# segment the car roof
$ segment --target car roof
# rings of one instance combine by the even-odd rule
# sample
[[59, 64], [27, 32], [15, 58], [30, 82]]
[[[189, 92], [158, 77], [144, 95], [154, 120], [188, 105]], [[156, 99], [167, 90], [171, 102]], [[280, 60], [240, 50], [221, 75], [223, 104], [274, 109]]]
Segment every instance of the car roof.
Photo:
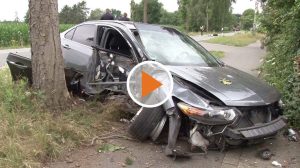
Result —
[[[138, 22], [128, 21], [111, 20], [96, 20], [92, 21], [88, 21], [81, 24], [90, 24], [101, 25], [105, 24], [121, 28], [122, 30], [122, 28], [126, 28], [131, 30], [135, 30], [139, 28], [136, 28], [142, 26], [145, 27], [150, 27], [148, 28], [155, 27], [167, 27], [169, 26], [165, 26], [153, 24], [150, 24]], [[169, 27], [169, 28], [173, 28], [171, 27]]]
[[130, 21], [126, 21], [110, 20], [96, 20], [92, 21], [88, 21], [81, 24], [90, 24], [101, 25], [105, 24], [118, 27], [123, 28], [125, 27], [129, 29], [136, 29], [135, 22]]

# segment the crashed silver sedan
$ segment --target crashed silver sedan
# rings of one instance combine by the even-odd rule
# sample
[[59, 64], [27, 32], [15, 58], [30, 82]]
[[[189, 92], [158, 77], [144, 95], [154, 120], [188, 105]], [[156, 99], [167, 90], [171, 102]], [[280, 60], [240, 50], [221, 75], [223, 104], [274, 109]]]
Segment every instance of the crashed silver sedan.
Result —
[[[278, 91], [264, 82], [246, 73], [226, 65], [221, 61], [213, 56], [198, 43], [188, 36], [175, 29], [163, 26], [129, 22], [111, 21], [92, 21], [77, 25], [61, 34], [62, 47], [65, 65], [67, 84], [70, 90], [81, 95], [90, 96], [109, 93], [122, 94], [126, 95], [126, 82], [127, 76], [133, 67], [142, 61], [156, 61], [166, 66], [172, 74], [174, 81], [173, 97], [160, 107], [152, 108], [141, 108], [133, 118], [129, 130], [132, 135], [141, 140], [151, 139], [156, 141], [165, 129], [168, 137], [165, 153], [170, 156], [189, 155], [191, 151], [181, 151], [176, 148], [176, 143], [179, 136], [186, 137], [194, 150], [198, 148], [204, 153], [210, 148], [216, 148], [223, 150], [227, 147], [255, 143], [275, 135], [286, 126], [286, 120], [283, 116], [283, 105]], [[31, 81], [31, 61], [19, 55], [10, 53], [7, 59], [14, 81], [25, 76]]]

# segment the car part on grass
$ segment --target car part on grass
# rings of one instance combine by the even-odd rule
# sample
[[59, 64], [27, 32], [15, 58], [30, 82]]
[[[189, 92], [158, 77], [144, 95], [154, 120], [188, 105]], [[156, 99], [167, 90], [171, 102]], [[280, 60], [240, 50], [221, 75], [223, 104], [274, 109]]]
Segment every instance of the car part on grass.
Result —
[[297, 134], [296, 131], [292, 130], [294, 129], [289, 128], [288, 131], [288, 139], [291, 141], [298, 142]]
[[272, 161], [272, 165], [276, 167], [282, 167], [282, 164], [277, 161]]

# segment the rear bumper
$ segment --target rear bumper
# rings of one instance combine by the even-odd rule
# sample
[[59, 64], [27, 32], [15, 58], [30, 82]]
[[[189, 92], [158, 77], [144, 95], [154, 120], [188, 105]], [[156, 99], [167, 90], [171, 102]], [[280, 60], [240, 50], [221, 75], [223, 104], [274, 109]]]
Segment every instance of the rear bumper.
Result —
[[251, 127], [243, 128], [237, 128], [235, 129], [227, 128], [224, 134], [232, 139], [241, 139], [248, 140], [264, 138], [271, 136], [275, 134], [286, 126], [286, 119], [283, 117], [278, 117], [278, 118], [268, 123]]

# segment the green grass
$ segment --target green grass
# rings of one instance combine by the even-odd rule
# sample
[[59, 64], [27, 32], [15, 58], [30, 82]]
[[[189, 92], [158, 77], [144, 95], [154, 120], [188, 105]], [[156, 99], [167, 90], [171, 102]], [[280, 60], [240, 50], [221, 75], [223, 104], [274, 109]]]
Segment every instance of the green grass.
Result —
[[218, 58], [223, 58], [225, 55], [226, 54], [222, 51], [209, 51], [212, 55]]
[[[24, 23], [1, 23], [0, 21], [0, 47], [1, 49], [8, 48], [17, 48], [29, 46], [30, 41], [29, 38], [29, 28], [28, 24]], [[67, 24], [63, 24], [61, 25], [60, 26], [60, 32], [62, 32], [73, 26], [74, 25]]]
[[43, 105], [43, 95], [30, 89], [25, 81], [20, 81], [16, 83], [12, 82], [10, 73], [7, 67], [0, 69], [0, 157], [0, 167], [10, 168], [19, 167], [41, 167], [44, 162], [55, 159], [68, 150], [78, 147], [83, 143], [90, 144], [90, 140], [95, 136], [101, 134], [101, 132], [111, 129], [116, 123], [112, 120], [119, 121], [120, 117], [124, 117], [124, 113], [121, 109], [121, 105], [115, 102], [106, 104], [102, 104], [96, 101], [84, 102], [74, 98], [72, 101], [77, 103], [73, 103], [71, 108], [62, 112], [60, 115], [53, 116]]
[[126, 157], [125, 161], [125, 165], [131, 166], [131, 164], [132, 166], [134, 161], [130, 158], [130, 157]]
[[247, 32], [243, 33], [238, 33], [232, 36], [226, 36], [216, 37], [208, 40], [205, 42], [221, 44], [226, 45], [241, 47], [243, 47], [255, 42], [258, 40], [259, 40], [263, 37], [262, 36], [261, 34], [255, 34], [255, 35], [251, 33]]
[[20, 45], [14, 46], [4, 47], [0, 47], [0, 50], [15, 49], [26, 48], [30, 48], [30, 44], [21, 46]]

